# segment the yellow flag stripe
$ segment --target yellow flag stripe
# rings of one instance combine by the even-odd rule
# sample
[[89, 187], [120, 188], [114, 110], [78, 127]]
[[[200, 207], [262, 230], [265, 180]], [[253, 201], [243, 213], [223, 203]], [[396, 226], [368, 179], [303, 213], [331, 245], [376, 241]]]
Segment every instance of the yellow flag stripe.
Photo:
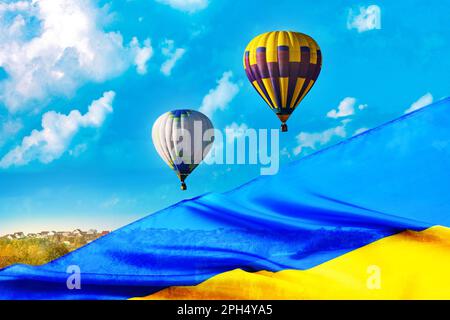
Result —
[[421, 232], [406, 231], [377, 241], [336, 258], [308, 270], [286, 270], [274, 273], [265, 271], [250, 273], [239, 269], [220, 274], [196, 286], [171, 287], [144, 298], [145, 299], [450, 299], [450, 228], [436, 226]]

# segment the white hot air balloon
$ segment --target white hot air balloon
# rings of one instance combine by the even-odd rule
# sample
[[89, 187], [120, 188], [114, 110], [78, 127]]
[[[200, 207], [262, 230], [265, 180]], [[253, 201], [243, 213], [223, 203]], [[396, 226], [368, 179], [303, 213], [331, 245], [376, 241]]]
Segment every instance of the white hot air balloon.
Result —
[[212, 146], [214, 139], [214, 132], [212, 124], [209, 118], [200, 112], [192, 110], [175, 110], [162, 114], [155, 122], [152, 129], [152, 137], [153, 143], [160, 157], [175, 171], [181, 182], [181, 189], [186, 190], [185, 178], [193, 171], [208, 154]]

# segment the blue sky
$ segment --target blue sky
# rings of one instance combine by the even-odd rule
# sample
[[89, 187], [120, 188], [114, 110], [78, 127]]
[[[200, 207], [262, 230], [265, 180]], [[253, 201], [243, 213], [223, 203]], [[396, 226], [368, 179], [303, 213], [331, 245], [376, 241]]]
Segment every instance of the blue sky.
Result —
[[450, 24], [447, 13], [449, 1], [287, 1], [161, 0], [97, 1], [39, 0], [32, 3], [25, 1], [0, 2], [0, 234], [16, 231], [86, 228], [113, 229], [181, 200], [205, 193], [229, 190], [259, 175], [259, 167], [255, 165], [201, 165], [188, 179], [189, 191], [181, 192], [176, 177], [158, 156], [151, 142], [151, 126], [158, 116], [171, 109], [184, 108], [208, 110], [215, 127], [279, 128], [278, 120], [249, 84], [242, 67], [242, 55], [246, 45], [255, 35], [272, 30], [294, 30], [311, 35], [320, 45], [323, 55], [323, 69], [316, 84], [289, 121], [289, 132], [280, 136], [281, 165], [402, 115], [449, 95], [448, 76], [450, 61], [446, 58], [450, 48]]

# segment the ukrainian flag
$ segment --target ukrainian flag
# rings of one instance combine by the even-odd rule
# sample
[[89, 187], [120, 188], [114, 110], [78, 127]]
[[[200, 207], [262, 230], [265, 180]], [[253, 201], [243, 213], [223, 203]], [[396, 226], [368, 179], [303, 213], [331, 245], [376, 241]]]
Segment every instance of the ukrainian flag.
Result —
[[[450, 223], [450, 99], [446, 99], [292, 163], [282, 169], [278, 175], [260, 177], [232, 191], [222, 194], [209, 194], [182, 202], [135, 222], [59, 259], [39, 267], [16, 265], [0, 270], [0, 299], [124, 299], [135, 298], [158, 299], [430, 299], [450, 299], [450, 231], [447, 227]], [[70, 290], [67, 285], [68, 269], [73, 265], [81, 271], [81, 289]]]

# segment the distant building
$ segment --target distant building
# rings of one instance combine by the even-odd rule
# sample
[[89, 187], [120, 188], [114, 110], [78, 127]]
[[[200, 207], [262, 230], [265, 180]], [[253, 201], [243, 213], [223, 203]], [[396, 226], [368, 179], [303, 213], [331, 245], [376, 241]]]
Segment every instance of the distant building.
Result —
[[90, 229], [87, 231], [83, 231], [80, 229], [76, 229], [72, 231], [42, 231], [38, 233], [30, 233], [26, 234], [26, 236], [24, 232], [17, 232], [10, 234], [5, 235], [0, 237], [11, 240], [29, 238], [33, 238], [46, 239], [51, 238], [56, 236], [58, 240], [64, 241], [68, 240], [72, 241], [73, 237], [82, 237], [87, 236], [88, 240], [92, 240], [110, 233], [110, 231], [103, 231], [99, 232], [95, 229]]
[[42, 231], [38, 233], [37, 236], [39, 238], [46, 238], [48, 235], [49, 231]]
[[16, 239], [20, 239], [25, 238], [25, 234], [22, 232], [15, 232], [13, 235], [14, 238]]
[[74, 229], [76, 230], [72, 231], [71, 235], [72, 233], [72, 237], [73, 236], [81, 237], [83, 235], [83, 231], [82, 231], [79, 229]]
[[72, 234], [72, 232], [68, 231], [63, 231], [55, 233], [60, 236], [67, 237], [71, 236]]
[[90, 229], [85, 233], [88, 235], [96, 235], [97, 234], [97, 230], [95, 229]]

